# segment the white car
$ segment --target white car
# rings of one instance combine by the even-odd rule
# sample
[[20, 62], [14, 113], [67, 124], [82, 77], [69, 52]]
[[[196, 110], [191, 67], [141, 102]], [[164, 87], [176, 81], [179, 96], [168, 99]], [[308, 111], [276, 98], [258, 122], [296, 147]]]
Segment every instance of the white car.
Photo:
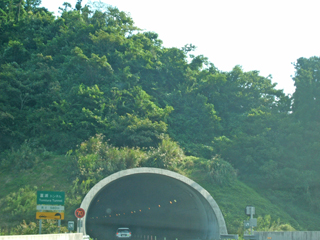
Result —
[[118, 228], [116, 234], [116, 238], [119, 239], [131, 239], [131, 232], [129, 228], [127, 228], [121, 227], [123, 228]]

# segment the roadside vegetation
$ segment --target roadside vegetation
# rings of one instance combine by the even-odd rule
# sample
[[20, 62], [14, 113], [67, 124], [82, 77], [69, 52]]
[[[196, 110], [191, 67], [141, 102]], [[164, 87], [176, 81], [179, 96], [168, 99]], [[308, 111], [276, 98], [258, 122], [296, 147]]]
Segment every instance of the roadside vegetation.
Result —
[[[239, 65], [229, 72], [221, 71], [203, 55], [197, 56], [191, 54], [196, 47], [189, 43], [179, 48], [165, 48], [155, 32], [141, 31], [126, 12], [101, 3], [83, 6], [80, 0], [74, 7], [65, 2], [61, 8], [61, 16], [55, 17], [46, 8], [39, 8], [41, 0], [2, 0], [0, 4], [0, 220], [0, 235], [33, 233], [37, 231], [35, 218], [37, 190], [66, 191], [66, 220], [75, 220], [74, 211], [90, 188], [100, 180], [115, 172], [130, 168], [147, 166], [167, 169], [178, 172], [194, 180], [210, 192], [222, 210], [230, 233], [243, 233], [244, 207], [248, 205], [255, 205], [258, 221], [257, 230], [319, 230], [320, 200], [320, 61], [320, 57], [300, 58], [295, 63], [296, 72], [293, 80], [297, 89], [293, 95], [286, 95], [272, 83], [272, 77], [261, 77], [258, 71], [244, 72]], [[47, 221], [43, 229], [47, 233], [57, 231], [52, 221]], [[66, 221], [60, 231], [65, 231]]]

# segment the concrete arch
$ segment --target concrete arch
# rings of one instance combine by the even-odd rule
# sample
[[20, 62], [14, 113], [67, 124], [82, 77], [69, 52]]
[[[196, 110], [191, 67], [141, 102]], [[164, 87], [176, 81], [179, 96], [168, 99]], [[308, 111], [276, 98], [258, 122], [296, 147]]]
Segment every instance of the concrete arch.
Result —
[[139, 178], [143, 176], [158, 177], [162, 179], [158, 181], [162, 183], [164, 179], [168, 179], [169, 183], [168, 185], [177, 185], [176, 189], [181, 187], [189, 190], [189, 196], [194, 195], [197, 199], [197, 206], [202, 209], [203, 218], [206, 223], [204, 224], [209, 226], [206, 229], [207, 232], [204, 239], [209, 239], [218, 238], [222, 235], [228, 234], [224, 218], [220, 209], [217, 203], [207, 191], [194, 181], [186, 177], [175, 172], [163, 169], [142, 167], [144, 168], [137, 168], [120, 171], [113, 174], [105, 178], [96, 184], [87, 194], [83, 200], [80, 207], [86, 211], [86, 215], [83, 219], [83, 224], [82, 233], [91, 235], [86, 228], [86, 223], [91, 219], [86, 219], [90, 210], [90, 207], [94, 200], [106, 187], [119, 180], [128, 179], [128, 181], [132, 181], [132, 177]]

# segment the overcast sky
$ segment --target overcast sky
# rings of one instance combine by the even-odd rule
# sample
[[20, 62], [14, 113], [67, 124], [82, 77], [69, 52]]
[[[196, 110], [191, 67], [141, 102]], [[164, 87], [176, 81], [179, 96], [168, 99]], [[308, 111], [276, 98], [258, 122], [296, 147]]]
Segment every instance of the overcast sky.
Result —
[[[142, 29], [157, 32], [165, 47], [176, 47], [180, 48], [190, 43], [198, 48], [193, 54], [206, 56], [220, 71], [231, 71], [234, 66], [241, 65], [244, 71], [258, 70], [263, 77], [271, 74], [278, 89], [284, 89], [285, 93], [290, 94], [294, 93], [294, 83], [291, 77], [295, 74], [292, 63], [301, 57], [319, 56], [320, 46], [320, 35], [319, 30], [320, 16], [319, 12], [320, 1], [316, 0], [291, 1], [285, 0], [270, 0], [266, 1], [258, 0], [200, 0], [194, 1], [170, 0], [101, 0], [104, 2], [130, 14], [134, 21], [136, 26]], [[74, 7], [77, 0], [42, 0], [42, 5], [58, 15], [58, 7], [67, 1]], [[83, 0], [82, 5], [88, 2]]]

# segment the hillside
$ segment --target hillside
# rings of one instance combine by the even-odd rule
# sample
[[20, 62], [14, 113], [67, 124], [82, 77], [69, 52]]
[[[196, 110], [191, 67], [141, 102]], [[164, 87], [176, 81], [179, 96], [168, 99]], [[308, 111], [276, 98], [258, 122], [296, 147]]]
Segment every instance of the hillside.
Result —
[[[211, 192], [223, 210], [229, 229], [236, 233], [243, 218], [242, 212], [246, 204], [256, 204], [261, 229], [290, 229], [289, 224], [297, 230], [319, 230], [318, 222], [320, 214], [320, 115], [320, 82], [320, 57], [299, 58], [295, 64], [296, 73], [293, 80], [297, 89], [292, 96], [284, 94], [282, 90], [277, 90], [269, 77], [261, 77], [258, 71], [244, 72], [239, 65], [229, 72], [220, 71], [204, 56], [192, 55], [195, 46], [188, 44], [179, 48], [164, 48], [157, 33], [141, 31], [128, 14], [116, 8], [100, 5], [96, 7], [78, 3], [74, 8], [66, 2], [63, 6], [61, 16], [55, 17], [47, 9], [39, 7], [40, 1], [4, 1], [0, 2], [0, 184], [2, 190], [0, 194], [1, 213], [0, 228], [6, 231], [19, 224], [25, 218], [27, 224], [34, 219], [34, 196], [36, 189], [63, 190], [70, 194], [67, 203], [71, 218], [73, 208], [78, 205], [86, 192], [98, 181], [114, 172], [129, 168], [144, 166], [163, 168], [181, 172], [198, 182]], [[200, 176], [209, 176], [210, 181]]]
[[[61, 191], [66, 191], [65, 220], [61, 222], [64, 227], [68, 221], [76, 221], [74, 214], [75, 209], [78, 208], [85, 194], [78, 192], [76, 195], [72, 190], [74, 183], [70, 177], [66, 173], [70, 171], [73, 166], [70, 157], [56, 156], [50, 156], [41, 163], [31, 169], [22, 171], [18, 175], [7, 169], [0, 172], [0, 180], [5, 191], [1, 191], [0, 202], [0, 213], [2, 217], [0, 223], [3, 233], [7, 233], [8, 229], [13, 229], [24, 220], [28, 222], [34, 222], [39, 223], [35, 220], [36, 206], [36, 190]], [[229, 233], [235, 233], [242, 234], [243, 220], [248, 219], [244, 212], [244, 207], [250, 204], [256, 206], [257, 217], [264, 217], [268, 215], [272, 216], [272, 220], [275, 221], [279, 218], [281, 219], [281, 224], [289, 223], [297, 229], [301, 228], [298, 222], [280, 208], [264, 198], [255, 191], [238, 180], [235, 179], [227, 184], [220, 184], [208, 176], [208, 169], [203, 159], [186, 157], [179, 165], [176, 169], [172, 169], [192, 179], [207, 189], [216, 201], [221, 209], [225, 218]], [[261, 225], [266, 222], [264, 219], [259, 219]], [[38, 228], [34, 228], [34, 233], [38, 233]], [[189, 167], [193, 164], [192, 168]]]

